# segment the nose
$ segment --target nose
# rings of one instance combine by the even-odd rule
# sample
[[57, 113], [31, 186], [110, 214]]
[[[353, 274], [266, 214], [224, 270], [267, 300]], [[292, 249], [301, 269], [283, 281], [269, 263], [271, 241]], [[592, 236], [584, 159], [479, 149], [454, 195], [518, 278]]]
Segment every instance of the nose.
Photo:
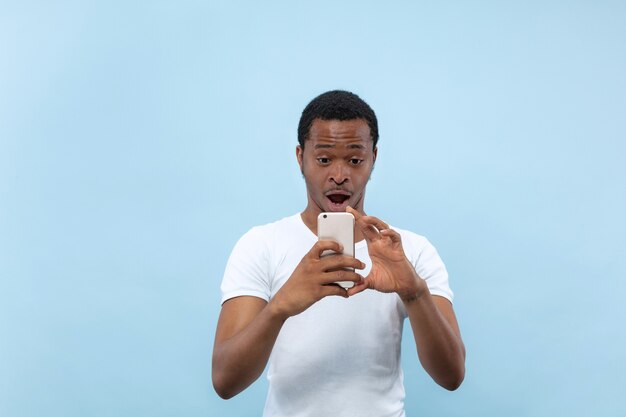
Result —
[[349, 180], [349, 169], [342, 163], [335, 163], [330, 171], [329, 176], [329, 181], [333, 182], [337, 185], [343, 184]]

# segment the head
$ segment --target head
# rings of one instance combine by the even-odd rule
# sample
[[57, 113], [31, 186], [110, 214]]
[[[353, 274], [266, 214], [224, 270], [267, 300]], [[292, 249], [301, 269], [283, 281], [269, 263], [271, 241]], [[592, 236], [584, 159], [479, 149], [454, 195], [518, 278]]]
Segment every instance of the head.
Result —
[[354, 94], [346, 91], [330, 91], [319, 96], [309, 103], [302, 114], [298, 130], [299, 145], [296, 150], [298, 162], [306, 183], [308, 202], [305, 214], [315, 218], [321, 211], [344, 211], [348, 205], [362, 212], [366, 185], [370, 177], [377, 154], [378, 127], [376, 117], [372, 109], [364, 101]]
[[377, 146], [379, 136], [377, 120], [375, 113], [369, 105], [357, 95], [347, 91], [339, 90], [333, 90], [322, 94], [313, 99], [304, 109], [301, 116], [298, 127], [298, 138], [299, 146], [304, 149], [305, 143], [309, 137], [310, 129], [313, 121], [317, 119], [326, 120], [337, 120], [342, 121], [359, 119], [363, 119], [367, 124], [370, 130], [373, 149]]

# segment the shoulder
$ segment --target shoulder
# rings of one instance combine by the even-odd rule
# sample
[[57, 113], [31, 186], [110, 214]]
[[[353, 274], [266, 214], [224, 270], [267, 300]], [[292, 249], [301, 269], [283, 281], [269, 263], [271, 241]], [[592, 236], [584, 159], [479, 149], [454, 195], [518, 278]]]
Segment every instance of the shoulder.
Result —
[[425, 236], [420, 235], [411, 231], [391, 226], [391, 228], [400, 234], [402, 241], [403, 247], [406, 252], [415, 253], [415, 252], [419, 253], [427, 247], [432, 245]]
[[299, 218], [299, 214], [289, 216], [273, 222], [261, 225], [255, 226], [248, 230], [238, 241], [237, 245], [246, 244], [246, 245], [255, 244], [270, 244], [280, 238], [293, 232], [293, 230], [297, 228]]
[[300, 220], [299, 213], [294, 215], [288, 216], [267, 224], [259, 225], [253, 227], [244, 235], [261, 236], [265, 236], [272, 235], [278, 233], [283, 233], [292, 231], [293, 229], [297, 227]]
[[431, 244], [427, 238], [415, 233], [400, 229], [392, 228], [401, 234], [402, 243], [405, 254], [414, 267], [419, 276], [426, 281], [431, 294], [441, 296], [452, 302], [454, 294], [449, 286], [448, 279], [448, 273], [444, 263], [435, 247]]
[[254, 227], [247, 231], [237, 242], [228, 259], [221, 285], [222, 297], [222, 303], [229, 299], [244, 295], [255, 296], [266, 301], [270, 299], [277, 256], [281, 250], [283, 229], [289, 229], [290, 218], [285, 218], [275, 222]]
[[410, 231], [393, 227], [392, 228], [400, 234], [404, 251], [408, 259], [415, 265], [431, 264], [433, 262], [438, 263], [442, 262], [436, 248], [426, 237]]

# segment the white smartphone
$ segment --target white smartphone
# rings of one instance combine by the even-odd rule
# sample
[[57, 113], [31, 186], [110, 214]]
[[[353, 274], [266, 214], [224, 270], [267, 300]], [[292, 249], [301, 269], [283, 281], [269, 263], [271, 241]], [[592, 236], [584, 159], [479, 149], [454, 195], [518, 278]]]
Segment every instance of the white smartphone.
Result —
[[[343, 254], [354, 257], [354, 234], [355, 218], [351, 213], [343, 212], [324, 212], [319, 214], [318, 218], [317, 227], [318, 240], [330, 240], [340, 243], [343, 247]], [[350, 281], [341, 281], [335, 283], [344, 288], [350, 288], [354, 286], [354, 282]], [[322, 257], [337, 253], [335, 251], [327, 250], [322, 253]]]

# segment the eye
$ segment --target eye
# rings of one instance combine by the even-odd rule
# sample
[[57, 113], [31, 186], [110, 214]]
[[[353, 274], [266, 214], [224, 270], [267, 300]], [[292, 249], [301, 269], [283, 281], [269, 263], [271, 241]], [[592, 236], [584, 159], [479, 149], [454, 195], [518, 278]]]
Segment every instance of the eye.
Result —
[[353, 158], [352, 158], [349, 160], [350, 164], [355, 166], [360, 165], [363, 161], [363, 159]]
[[328, 164], [330, 161], [330, 159], [326, 157], [318, 157], [317, 160], [319, 164], [324, 165]]

